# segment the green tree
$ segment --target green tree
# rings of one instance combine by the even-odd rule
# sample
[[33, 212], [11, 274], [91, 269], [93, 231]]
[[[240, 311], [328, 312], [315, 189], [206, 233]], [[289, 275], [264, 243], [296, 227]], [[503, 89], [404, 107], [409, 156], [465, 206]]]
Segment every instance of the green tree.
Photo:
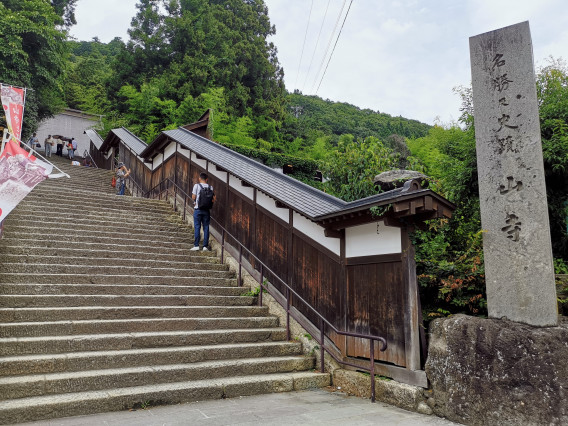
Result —
[[354, 141], [352, 135], [343, 135], [340, 139], [336, 150], [328, 156], [322, 170], [329, 179], [325, 186], [329, 192], [346, 201], [354, 201], [377, 193], [373, 180], [376, 175], [382, 172], [396, 168], [396, 161], [390, 149], [386, 147], [376, 138], [371, 136], [359, 142]]
[[23, 134], [27, 135], [37, 128], [39, 121], [53, 115], [63, 104], [60, 80], [65, 68], [66, 51], [64, 42], [67, 34], [64, 26], [66, 22], [72, 23], [72, 12], [74, 1], [57, 2], [53, 5], [43, 0], [3, 0], [0, 5], [0, 79], [2, 83], [30, 88], [27, 94], [23, 128]]
[[[248, 115], [254, 121], [259, 120], [257, 138], [263, 137], [270, 142], [277, 137], [270, 133], [270, 120], [280, 121], [284, 114], [284, 98], [283, 73], [277, 61], [275, 47], [265, 39], [275, 32], [269, 21], [266, 6], [262, 0], [243, 1], [231, 0], [206, 2], [195, 0], [142, 0], [138, 5], [138, 12], [129, 31], [131, 39], [116, 59], [116, 73], [111, 82], [111, 90], [117, 91], [125, 82], [138, 89], [146, 82], [151, 81], [160, 88], [159, 97], [173, 100], [179, 105], [190, 97], [195, 98], [213, 87], [223, 87], [228, 113], [236, 118]], [[268, 131], [270, 138], [260, 133]]]
[[567, 230], [568, 206], [568, 67], [562, 59], [549, 58], [549, 64], [539, 69], [537, 76], [537, 93], [538, 97], [544, 162], [553, 249], [554, 256], [568, 261], [568, 234]]

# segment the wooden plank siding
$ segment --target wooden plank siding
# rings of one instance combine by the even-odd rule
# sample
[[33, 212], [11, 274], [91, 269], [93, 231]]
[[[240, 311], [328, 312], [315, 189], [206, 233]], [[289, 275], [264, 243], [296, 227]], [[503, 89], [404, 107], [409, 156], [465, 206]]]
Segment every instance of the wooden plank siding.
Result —
[[[252, 187], [253, 199], [242, 194], [239, 180], [231, 180], [230, 186], [228, 174], [210, 162], [201, 160], [192, 161], [177, 151], [153, 170], [120, 143], [120, 159], [131, 168], [135, 167], [134, 179], [147, 192], [167, 178], [174, 182], [189, 195], [201, 172], [209, 173], [209, 183], [215, 188], [216, 202], [212, 210], [212, 217], [279, 277], [290, 285], [304, 299], [340, 331], [377, 335], [386, 338], [388, 345], [386, 352], [379, 352], [379, 343], [375, 347], [375, 359], [396, 366], [409, 368], [409, 350], [416, 351], [414, 342], [409, 346], [409, 332], [404, 323], [409, 318], [408, 277], [411, 272], [412, 262], [401, 254], [394, 254], [349, 258], [345, 257], [345, 231], [335, 231], [335, 237], [340, 241], [341, 256], [293, 227], [293, 214], [290, 210], [288, 222], [266, 208], [257, 204], [257, 189]], [[349, 338], [338, 335], [327, 328], [326, 335], [336, 346], [344, 357], [369, 358], [369, 341], [365, 339]], [[315, 325], [320, 326], [318, 317], [293, 296], [290, 303]], [[265, 272], [265, 276], [278, 291], [285, 296], [285, 287]], [[243, 255], [255, 269], [259, 270], [259, 265], [243, 251]], [[225, 241], [235, 247], [239, 246], [227, 236]], [[405, 246], [408, 256], [413, 253]], [[157, 196], [158, 192], [154, 191], [150, 196]], [[417, 367], [412, 360], [412, 369]]]
[[[401, 366], [406, 366], [405, 349], [405, 331], [403, 322], [405, 317], [404, 303], [406, 287], [403, 280], [402, 262], [399, 255], [398, 261], [392, 259], [392, 255], [386, 258], [390, 261], [384, 262], [379, 261], [381, 256], [377, 256], [377, 263], [366, 263], [347, 266], [347, 296], [348, 300], [347, 309], [347, 331], [364, 334], [371, 334], [385, 337], [389, 345], [385, 352], [379, 352], [379, 345], [375, 343], [375, 359]], [[347, 355], [353, 357], [359, 357], [370, 358], [369, 341], [365, 339], [347, 338]]]

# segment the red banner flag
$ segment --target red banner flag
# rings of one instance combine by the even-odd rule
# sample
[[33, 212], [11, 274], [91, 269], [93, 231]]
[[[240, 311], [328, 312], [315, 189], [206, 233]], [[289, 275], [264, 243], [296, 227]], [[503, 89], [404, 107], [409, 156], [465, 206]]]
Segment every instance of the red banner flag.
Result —
[[13, 141], [9, 141], [6, 145], [4, 150], [0, 156], [0, 222], [2, 222], [5, 218], [34, 187], [48, 177], [52, 170], [53, 166], [32, 156], [24, 149], [20, 148], [19, 144]]
[[21, 141], [22, 124], [25, 100], [25, 89], [1, 84], [0, 89], [2, 105], [5, 113], [7, 125], [13, 140]]

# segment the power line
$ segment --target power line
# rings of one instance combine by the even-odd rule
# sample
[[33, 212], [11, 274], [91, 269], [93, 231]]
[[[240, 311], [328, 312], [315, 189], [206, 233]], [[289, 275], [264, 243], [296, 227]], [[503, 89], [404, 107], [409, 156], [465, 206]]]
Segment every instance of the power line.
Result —
[[353, 0], [351, 0], [346, 14], [339, 32], [333, 49], [330, 55], [325, 69], [320, 80], [320, 82], [317, 89], [315, 93], [317, 94], [317, 93], [322, 82], [330, 62], [336, 47], [344, 25], [350, 10]]
[[313, 0], [311, 2], [311, 3], [309, 15], [307, 24], [303, 43], [302, 48], [301, 55], [298, 67], [298, 69], [294, 86], [294, 89], [298, 88], [297, 87], [297, 81], [299, 76], [303, 55], [305, 45], [310, 22], [313, 5]]
[[305, 76], [304, 82], [302, 86], [302, 91], [303, 91], [310, 72], [314, 57], [318, 47], [321, 34], [326, 18], [328, 10], [331, 0], [328, 0], [328, 1], [320, 29], [318, 35], [314, 49], [307, 72]]
[[315, 75], [312, 84], [311, 91], [313, 91], [317, 80], [317, 78], [321, 71], [325, 62], [325, 58], [327, 57], [327, 54], [331, 45], [334, 35], [336, 31], [345, 6], [347, 0], [343, 0], [343, 3], [337, 18], [333, 29], [330, 35], [327, 46], [319, 66], [318, 70]]

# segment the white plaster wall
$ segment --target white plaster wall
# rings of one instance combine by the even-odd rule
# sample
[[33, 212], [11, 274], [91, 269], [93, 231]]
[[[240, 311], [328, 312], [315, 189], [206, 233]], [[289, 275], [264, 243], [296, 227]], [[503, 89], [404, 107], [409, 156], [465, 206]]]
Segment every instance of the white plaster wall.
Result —
[[276, 200], [264, 194], [257, 190], [257, 204], [264, 208], [287, 223], [289, 223], [289, 209], [285, 208], [276, 208], [275, 203]]
[[229, 182], [230, 187], [234, 189], [245, 196], [247, 198], [251, 200], [255, 199], [254, 198], [254, 188], [250, 187], [246, 187], [242, 186], [241, 182], [243, 182], [241, 180], [232, 175], [230, 175]]
[[173, 155], [174, 155], [176, 151], [176, 147], [177, 143], [176, 142], [172, 142], [166, 146], [164, 150], [164, 158], [167, 159]]
[[204, 159], [197, 159], [197, 155], [194, 153], [192, 153], [191, 156], [191, 161], [204, 169], [206, 169], [207, 165], [207, 161]]
[[217, 168], [213, 165], [211, 165], [208, 174], [217, 178], [223, 182], [226, 182], [227, 176], [227, 172], [219, 171], [215, 169]]
[[346, 257], [353, 257], [401, 253], [401, 232], [400, 228], [394, 227], [389, 227], [385, 226], [384, 221], [346, 228]]
[[163, 154], [160, 153], [153, 158], [153, 170], [154, 170], [162, 164], [163, 160]]
[[184, 148], [180, 146], [178, 148], [178, 152], [183, 156], [186, 158], [190, 159], [190, 150]]
[[[75, 154], [82, 157], [85, 150], [89, 150], [90, 142], [90, 138], [83, 132], [87, 129], [99, 127], [100, 122], [91, 120], [87, 118], [78, 117], [70, 115], [64, 113], [60, 113], [53, 117], [46, 120], [42, 121], [37, 131], [38, 138], [42, 147], [39, 151], [42, 156], [45, 148], [44, 140], [50, 135], [56, 134], [71, 138], [75, 138], [78, 146]], [[64, 154], [68, 151], [64, 148]]]
[[293, 227], [305, 235], [327, 248], [337, 255], [340, 256], [340, 238], [327, 238], [324, 233], [324, 228], [309, 220], [294, 211], [293, 222]]

